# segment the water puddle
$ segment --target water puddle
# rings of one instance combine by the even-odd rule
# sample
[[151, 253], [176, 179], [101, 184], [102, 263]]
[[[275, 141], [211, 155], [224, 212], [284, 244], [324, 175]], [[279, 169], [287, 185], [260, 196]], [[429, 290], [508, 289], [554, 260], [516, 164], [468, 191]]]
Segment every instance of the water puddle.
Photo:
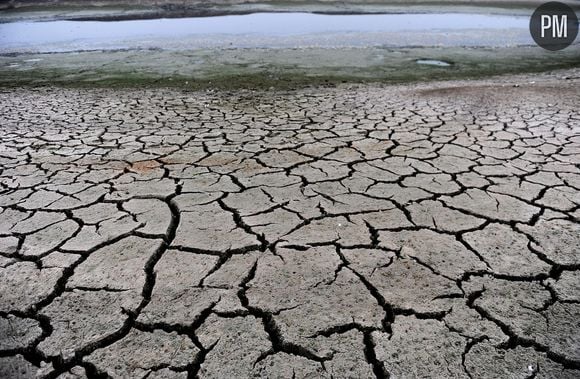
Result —
[[[431, 14], [383, 14], [361, 15], [332, 15], [301, 13], [259, 13], [255, 14], [197, 18], [137, 20], [123, 21], [61, 21], [0, 23], [0, 51], [35, 51], [39, 52], [88, 50], [93, 49], [150, 48], [194, 48], [224, 46], [239, 47], [272, 47], [278, 44], [282, 47], [320, 45], [357, 45], [361, 39], [363, 44], [410, 45], [420, 40], [412, 36], [422, 36], [430, 44], [466, 44], [471, 39], [486, 38], [486, 33], [497, 31], [493, 38], [500, 39], [505, 35], [500, 30], [516, 30], [520, 39], [522, 31], [527, 33], [528, 17], [516, 16], [451, 13]], [[466, 30], [473, 31], [473, 37], [464, 38]], [[374, 36], [377, 40], [369, 40], [368, 36]]]
[[429, 59], [418, 59], [417, 61], [416, 59], [416, 63], [422, 65], [427, 65], [444, 67], [448, 67], [452, 65], [451, 63], [439, 60]]

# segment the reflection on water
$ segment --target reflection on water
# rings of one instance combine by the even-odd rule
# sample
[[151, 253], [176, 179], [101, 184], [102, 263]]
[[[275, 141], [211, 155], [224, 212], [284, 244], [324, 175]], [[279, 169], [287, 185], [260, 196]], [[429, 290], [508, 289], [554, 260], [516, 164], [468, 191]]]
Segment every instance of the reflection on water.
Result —
[[72, 21], [20, 22], [0, 24], [0, 49], [5, 51], [10, 49], [27, 48], [42, 50], [43, 46], [49, 44], [74, 45], [76, 49], [88, 48], [104, 43], [127, 47], [133, 46], [132, 42], [144, 42], [164, 40], [173, 41], [185, 38], [208, 36], [229, 38], [236, 36], [279, 38], [291, 36], [297, 37], [316, 34], [364, 33], [445, 32], [452, 33], [463, 30], [481, 30], [520, 29], [527, 30], [528, 18], [515, 16], [446, 13], [440, 14], [391, 14], [369, 15], [329, 15], [302, 13], [260, 13], [255, 14], [197, 18], [139, 20], [123, 21]]

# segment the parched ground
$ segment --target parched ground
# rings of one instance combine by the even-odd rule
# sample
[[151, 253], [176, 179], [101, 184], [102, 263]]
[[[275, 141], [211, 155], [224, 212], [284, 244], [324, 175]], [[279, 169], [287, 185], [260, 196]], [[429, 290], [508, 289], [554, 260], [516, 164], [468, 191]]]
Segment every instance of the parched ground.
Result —
[[360, 378], [580, 378], [580, 76], [576, 71], [555, 75], [403, 86], [358, 85], [285, 91], [190, 92], [180, 89], [67, 89], [50, 87], [1, 90], [0, 99], [0, 377], [231, 378], [265, 377]]

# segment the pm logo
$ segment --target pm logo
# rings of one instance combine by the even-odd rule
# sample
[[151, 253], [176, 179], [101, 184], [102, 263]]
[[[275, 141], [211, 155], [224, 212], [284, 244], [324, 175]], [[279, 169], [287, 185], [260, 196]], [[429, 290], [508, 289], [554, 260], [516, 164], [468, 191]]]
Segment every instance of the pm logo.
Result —
[[552, 51], [561, 50], [571, 45], [578, 35], [578, 19], [573, 9], [568, 5], [558, 2], [548, 2], [537, 8], [533, 14], [530, 21], [530, 31], [533, 38], [536, 43], [543, 48]]
[[568, 31], [567, 24], [567, 15], [557, 16], [559, 15], [541, 15], [541, 38], [545, 38], [546, 32], [551, 30], [552, 34], [552, 38], [567, 38]]

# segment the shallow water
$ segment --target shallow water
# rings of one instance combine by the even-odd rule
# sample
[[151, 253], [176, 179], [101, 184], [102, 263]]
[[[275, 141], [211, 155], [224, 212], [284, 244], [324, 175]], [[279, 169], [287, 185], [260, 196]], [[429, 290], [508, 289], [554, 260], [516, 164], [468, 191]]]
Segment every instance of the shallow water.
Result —
[[[0, 51], [70, 51], [92, 49], [135, 48], [133, 47], [163, 48], [179, 46], [176, 41], [190, 41], [183, 47], [196, 48], [209, 39], [219, 39], [236, 48], [240, 37], [282, 41], [290, 38], [295, 40], [314, 35], [338, 35], [396, 33], [403, 36], [421, 33], [440, 35], [444, 44], [445, 38], [466, 30], [490, 32], [509, 29], [520, 32], [528, 30], [528, 18], [519, 16], [449, 13], [432, 14], [331, 15], [300, 13], [260, 13], [256, 14], [221, 16], [217, 17], [118, 21], [70, 21], [20, 22], [0, 24]], [[270, 47], [271, 42], [264, 42], [264, 47]]]

